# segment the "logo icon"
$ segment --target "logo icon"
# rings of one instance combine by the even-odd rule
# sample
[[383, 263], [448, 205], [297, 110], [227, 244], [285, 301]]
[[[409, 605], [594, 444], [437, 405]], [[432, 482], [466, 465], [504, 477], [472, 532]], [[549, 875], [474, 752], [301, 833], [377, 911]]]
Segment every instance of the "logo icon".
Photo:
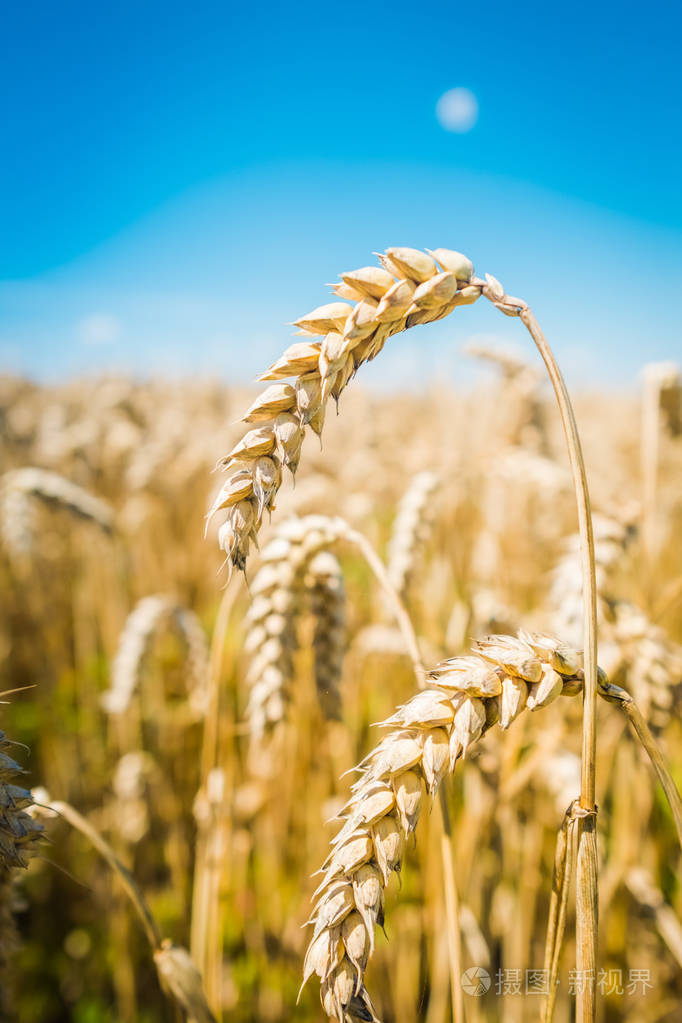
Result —
[[463, 991], [469, 995], [476, 997], [480, 997], [486, 993], [490, 988], [491, 984], [491, 979], [490, 975], [486, 969], [482, 967], [471, 967], [464, 972], [461, 977], [461, 986]]

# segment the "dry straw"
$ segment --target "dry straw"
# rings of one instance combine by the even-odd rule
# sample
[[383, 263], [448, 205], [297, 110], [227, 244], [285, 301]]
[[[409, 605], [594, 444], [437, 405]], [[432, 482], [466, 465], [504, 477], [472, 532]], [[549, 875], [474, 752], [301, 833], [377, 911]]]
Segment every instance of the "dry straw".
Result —
[[35, 810], [50, 817], [57, 815], [62, 818], [83, 835], [104, 859], [117, 876], [138, 916], [150, 945], [159, 980], [163, 989], [183, 1011], [198, 1023], [217, 1023], [209, 1007], [203, 988], [200, 974], [186, 950], [161, 937], [161, 932], [136, 880], [98, 830], [82, 815], [67, 802], [51, 799], [46, 791], [41, 791]]

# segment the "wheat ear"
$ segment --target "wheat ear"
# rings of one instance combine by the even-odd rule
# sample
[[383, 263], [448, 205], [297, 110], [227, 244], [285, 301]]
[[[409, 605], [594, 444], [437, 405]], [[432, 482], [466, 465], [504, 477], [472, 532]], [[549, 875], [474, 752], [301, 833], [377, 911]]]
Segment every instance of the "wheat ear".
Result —
[[36, 530], [33, 501], [38, 501], [56, 508], [63, 508], [78, 518], [95, 523], [106, 535], [112, 535], [114, 527], [114, 510], [104, 501], [56, 473], [35, 467], [26, 467], [8, 471], [0, 479], [0, 531], [7, 550], [15, 558], [24, 559], [31, 555]]
[[[404, 647], [410, 656], [417, 679], [422, 680], [423, 672], [416, 638], [407, 612], [391, 584], [385, 567], [367, 540], [340, 517], [311, 515], [286, 520], [262, 551], [260, 568], [252, 584], [253, 600], [247, 612], [248, 631], [244, 647], [253, 657], [246, 676], [249, 693], [247, 715], [252, 745], [258, 751], [264, 737], [270, 734], [285, 717], [293, 671], [292, 655], [297, 645], [296, 619], [302, 613], [307, 574], [318, 555], [340, 542], [350, 543], [360, 551], [387, 596], [401, 631]], [[319, 615], [315, 641], [316, 673], [319, 685], [329, 688], [333, 661], [333, 674], [339, 676], [342, 650], [337, 599], [333, 613], [335, 621], [330, 621], [331, 607], [327, 611], [326, 635], [323, 635]]]
[[15, 491], [37, 499], [47, 504], [66, 509], [75, 516], [95, 523], [106, 533], [112, 533], [114, 521], [113, 511], [107, 503], [57, 473], [35, 467], [26, 467], [9, 471], [2, 477], [1, 486], [9, 491]]
[[[599, 621], [603, 636], [602, 663], [612, 680], [623, 677], [650, 725], [656, 732], [667, 728], [682, 687], [682, 650], [668, 639], [663, 629], [650, 621], [646, 614], [630, 602], [614, 598], [610, 586], [611, 576], [637, 535], [633, 523], [598, 514], [593, 517], [595, 536], [595, 559], [599, 599]], [[582, 581], [578, 558], [579, 536], [575, 534], [567, 539], [562, 555], [554, 568], [548, 603], [550, 619], [557, 624], [557, 631], [570, 642], [579, 643], [582, 606]]]
[[26, 812], [34, 803], [31, 791], [18, 784], [24, 772], [22, 768], [9, 754], [14, 744], [0, 730], [0, 1014], [4, 1018], [10, 1018], [11, 1006], [11, 960], [17, 944], [13, 910], [14, 906], [14, 884], [17, 868], [26, 868], [30, 857], [42, 835], [44, 828]]
[[[549, 613], [557, 631], [569, 641], [579, 645], [582, 632], [582, 594], [583, 584], [579, 556], [580, 538], [578, 534], [573, 534], [564, 541], [564, 549], [552, 572], [552, 581], [548, 597]], [[635, 526], [630, 522], [624, 522], [605, 515], [595, 514], [593, 520], [595, 543], [594, 547], [596, 579], [600, 598], [598, 606], [599, 622], [603, 625], [606, 615], [606, 598], [610, 576], [627, 551], [636, 534]]]
[[304, 984], [314, 972], [320, 977], [322, 1005], [329, 1016], [346, 1023], [377, 1019], [364, 983], [365, 968], [373, 948], [375, 924], [383, 922], [383, 892], [393, 871], [400, 871], [406, 838], [417, 826], [425, 787], [433, 795], [446, 774], [453, 771], [457, 761], [495, 722], [506, 728], [527, 707], [532, 710], [548, 705], [564, 693], [572, 695], [582, 690], [581, 655], [551, 637], [522, 633], [518, 638], [498, 635], [477, 643], [474, 654], [445, 661], [429, 674], [429, 688], [417, 694], [382, 725], [391, 731], [358, 767], [361, 776], [343, 813], [346, 821], [332, 843], [332, 851], [325, 864], [311, 922], [314, 928], [304, 967]]
[[615, 601], [612, 609], [613, 621], [609, 623], [607, 637], [614, 636], [614, 667], [609, 666], [609, 675], [616, 680], [623, 675], [628, 690], [632, 693], [653, 731], [660, 732], [666, 729], [680, 700], [682, 692], [682, 648], [670, 641], [663, 629], [651, 622], [642, 611], [627, 601]]
[[343, 575], [340, 564], [331, 552], [323, 551], [314, 558], [310, 564], [305, 584], [311, 598], [311, 608], [314, 621], [313, 644], [315, 685], [319, 704], [324, 717], [329, 720], [339, 720], [341, 716], [341, 694], [340, 687], [346, 643], [345, 615], [346, 603]]
[[[462, 254], [440, 248], [429, 255], [412, 248], [390, 248], [379, 257], [382, 267], [368, 267], [342, 274], [340, 283], [332, 287], [338, 296], [357, 302], [337, 301], [320, 307], [294, 322], [306, 340], [291, 345], [260, 379], [273, 382], [253, 403], [242, 418], [253, 427], [221, 463], [229, 475], [210, 510], [208, 519], [221, 510], [228, 511], [228, 519], [219, 529], [219, 541], [233, 566], [244, 569], [251, 540], [255, 540], [265, 509], [272, 509], [285, 467], [295, 474], [306, 426], [321, 434], [328, 397], [338, 398], [359, 367], [376, 356], [390, 336], [415, 325], [440, 319], [460, 305], [470, 304], [484, 294], [504, 311], [517, 316], [519, 307], [493, 278], [475, 280], [473, 264]], [[293, 377], [294, 383], [281, 382]]]
[[402, 598], [406, 598], [421, 555], [430, 535], [433, 524], [433, 500], [438, 484], [438, 477], [430, 471], [424, 471], [415, 475], [400, 500], [388, 548], [388, 568], [389, 578]]
[[111, 687], [102, 694], [101, 703], [109, 714], [122, 714], [127, 710], [134, 695], [138, 690], [151, 646], [157, 634], [166, 622], [175, 625], [185, 644], [187, 673], [190, 705], [197, 714], [205, 713], [208, 700], [208, 651], [205, 635], [197, 616], [189, 609], [177, 604], [172, 597], [163, 594], [144, 597], [136, 605], [128, 616], [121, 633], [112, 671]]

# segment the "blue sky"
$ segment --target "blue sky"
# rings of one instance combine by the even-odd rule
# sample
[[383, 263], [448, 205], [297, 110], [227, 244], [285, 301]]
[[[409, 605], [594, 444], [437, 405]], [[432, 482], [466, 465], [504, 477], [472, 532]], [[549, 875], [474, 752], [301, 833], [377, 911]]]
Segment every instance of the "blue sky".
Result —
[[[197, 372], [247, 380], [284, 347], [291, 333], [286, 323], [326, 299], [324, 284], [341, 271], [370, 262], [372, 251], [393, 244], [460, 249], [533, 305], [571, 378], [578, 382], [628, 384], [646, 360], [682, 357], [676, 297], [682, 277], [682, 217], [679, 40], [680, 8], [662, 5], [649, 15], [632, 5], [487, 4], [468, 13], [456, 5], [281, 4], [33, 3], [28, 0], [5, 10], [0, 67], [4, 154], [0, 167], [0, 367], [48, 378], [112, 368], [144, 372]], [[526, 344], [518, 325], [479, 305], [428, 329], [408, 332], [364, 376], [371, 383], [393, 385], [465, 370], [457, 351], [472, 335]], [[456, 86], [470, 90], [478, 101], [478, 121], [465, 134], [446, 131], [435, 116], [438, 97]]]

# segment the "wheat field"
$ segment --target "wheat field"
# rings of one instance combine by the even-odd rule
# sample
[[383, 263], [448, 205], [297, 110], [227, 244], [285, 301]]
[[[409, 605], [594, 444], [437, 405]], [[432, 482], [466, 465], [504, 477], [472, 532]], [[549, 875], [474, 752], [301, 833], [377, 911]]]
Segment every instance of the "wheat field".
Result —
[[518, 1023], [545, 1017], [569, 1023], [589, 982], [599, 1020], [650, 1023], [680, 1019], [682, 961], [679, 813], [613, 692], [631, 693], [678, 788], [682, 782], [682, 385], [676, 366], [647, 366], [635, 391], [574, 394], [593, 507], [600, 700], [596, 728], [596, 845], [599, 864], [599, 928], [593, 977], [585, 978], [579, 841], [583, 699], [590, 668], [583, 654], [583, 601], [576, 504], [561, 422], [536, 352], [473, 347], [461, 355], [483, 367], [474, 387], [434, 386], [418, 394], [375, 394], [351, 377], [399, 329], [427, 322], [483, 296], [513, 316], [526, 306], [440, 249], [438, 275], [405, 250], [389, 250], [382, 267], [341, 276], [334, 301], [296, 322], [305, 335], [265, 375], [266, 391], [211, 382], [104, 378], [46, 386], [13, 377], [0, 378], [0, 524], [3, 814], [0, 964], [3, 1017], [27, 1023], [145, 1021], [383, 1020], [387, 1023]]

